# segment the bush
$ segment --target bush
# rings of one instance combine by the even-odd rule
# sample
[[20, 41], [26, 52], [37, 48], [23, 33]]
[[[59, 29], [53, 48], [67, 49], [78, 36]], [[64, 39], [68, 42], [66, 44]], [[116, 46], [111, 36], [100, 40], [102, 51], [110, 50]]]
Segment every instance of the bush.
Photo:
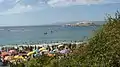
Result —
[[95, 66], [102, 66], [100, 65], [107, 66], [113, 66], [117, 67], [115, 66], [120, 66], [120, 61], [119, 63], [120, 57], [120, 14], [118, 11], [115, 15], [115, 17], [108, 16], [106, 22], [109, 22], [105, 24], [101, 27], [101, 28], [96, 34], [94, 37], [89, 40], [89, 45], [88, 50], [89, 48], [87, 55], [88, 58], [86, 58], [90, 60], [89, 64]]
[[[69, 57], [69, 59], [65, 59], [65, 58], [61, 60], [59, 64], [62, 65], [59, 67], [77, 67], [81, 66], [82, 67], [87, 67], [85, 66], [90, 67], [88, 66], [93, 67], [112, 67], [110, 66], [115, 67], [120, 67], [120, 14], [118, 11], [116, 14], [115, 12], [115, 17], [107, 16], [106, 22], [108, 22], [102, 26], [98, 31], [96, 31], [95, 35], [91, 38], [89, 40], [89, 45], [83, 46], [78, 49], [78, 50], [76, 49], [72, 56]], [[76, 66], [77, 65], [79, 66]]]

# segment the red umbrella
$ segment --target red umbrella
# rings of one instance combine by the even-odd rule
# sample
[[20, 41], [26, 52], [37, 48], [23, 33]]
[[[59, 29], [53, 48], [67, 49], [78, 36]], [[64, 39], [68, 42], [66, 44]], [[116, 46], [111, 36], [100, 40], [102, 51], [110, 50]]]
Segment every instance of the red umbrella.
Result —
[[1, 57], [4, 57], [9, 55], [9, 53], [7, 52], [2, 52]]
[[18, 53], [17, 52], [16, 50], [10, 50], [9, 53], [14, 54]]

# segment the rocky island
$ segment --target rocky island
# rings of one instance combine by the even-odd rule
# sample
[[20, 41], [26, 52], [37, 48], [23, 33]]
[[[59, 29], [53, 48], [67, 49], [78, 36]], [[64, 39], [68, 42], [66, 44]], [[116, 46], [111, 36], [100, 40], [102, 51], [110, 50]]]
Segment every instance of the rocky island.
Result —
[[62, 26], [97, 26], [99, 25], [92, 22], [87, 22], [83, 21], [85, 22], [79, 22], [72, 24], [66, 24]]

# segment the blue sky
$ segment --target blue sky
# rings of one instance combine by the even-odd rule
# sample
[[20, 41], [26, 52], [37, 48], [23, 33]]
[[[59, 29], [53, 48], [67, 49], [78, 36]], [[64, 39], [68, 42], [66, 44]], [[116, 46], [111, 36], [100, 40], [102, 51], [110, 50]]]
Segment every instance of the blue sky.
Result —
[[94, 20], [100, 20], [100, 21], [105, 19], [105, 15], [106, 13], [114, 15], [113, 14], [118, 10], [120, 10], [120, 0], [0, 0], [0, 26], [13, 26], [30, 25], [38, 25], [49, 24], [57, 22], [66, 22], [73, 21]]

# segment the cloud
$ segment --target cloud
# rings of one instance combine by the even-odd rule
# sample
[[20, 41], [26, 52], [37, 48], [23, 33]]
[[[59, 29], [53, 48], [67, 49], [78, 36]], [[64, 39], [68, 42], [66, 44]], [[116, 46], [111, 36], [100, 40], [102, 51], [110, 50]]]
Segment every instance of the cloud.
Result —
[[120, 3], [120, 0], [49, 0], [47, 3], [49, 6], [54, 7], [68, 6], [73, 5], [85, 5], [98, 4], [109, 4], [116, 3]]
[[0, 4], [1, 3], [5, 0], [0, 0]]
[[15, 0], [16, 3], [20, 2], [22, 0]]
[[87, 5], [94, 4], [98, 4], [103, 2], [103, 0], [50, 0], [49, 2], [48, 0], [48, 4], [53, 7], [60, 6], [73, 5]]
[[[0, 12], [0, 15], [4, 15], [13, 14], [17, 14], [27, 12], [38, 10], [41, 10], [43, 8], [41, 7], [40, 6], [35, 4], [35, 5], [28, 4], [24, 4], [22, 1], [24, 0], [15, 0], [14, 1], [15, 2], [12, 2], [14, 0], [11, 0], [8, 1], [11, 1], [11, 3], [14, 3], [12, 4], [11, 8], [8, 8], [7, 10]], [[6, 6], [6, 5], [5, 4], [5, 6]]]
[[0, 15], [3, 14], [3, 15], [7, 14], [11, 14], [20, 13], [27, 12], [31, 10], [32, 10], [32, 6], [28, 5], [22, 5], [18, 4], [12, 8], [7, 10], [8, 11], [1, 12]]
[[0, 11], [0, 15], [8, 14], [21, 13], [33, 11], [42, 9], [45, 7], [43, 6], [54, 7], [61, 7], [75, 5], [84, 5], [99, 4], [114, 3], [118, 3], [119, 2], [120, 4], [120, 1], [118, 0], [113, 0], [115, 1], [111, 0], [33, 0], [35, 1], [31, 0], [0, 0], [0, 6], [3, 8], [4, 7], [8, 8], [3, 10], [5, 11], [1, 12]]

